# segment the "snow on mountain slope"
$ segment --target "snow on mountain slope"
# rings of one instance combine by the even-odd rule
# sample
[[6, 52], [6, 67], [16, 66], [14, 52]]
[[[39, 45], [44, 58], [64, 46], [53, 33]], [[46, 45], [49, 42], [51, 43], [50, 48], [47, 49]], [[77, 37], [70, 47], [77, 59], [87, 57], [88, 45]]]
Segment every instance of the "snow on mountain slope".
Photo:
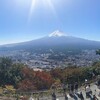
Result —
[[65, 34], [64, 33], [59, 31], [60, 30], [57, 30], [53, 32], [48, 36], [51, 37], [58, 37], [65, 36]]

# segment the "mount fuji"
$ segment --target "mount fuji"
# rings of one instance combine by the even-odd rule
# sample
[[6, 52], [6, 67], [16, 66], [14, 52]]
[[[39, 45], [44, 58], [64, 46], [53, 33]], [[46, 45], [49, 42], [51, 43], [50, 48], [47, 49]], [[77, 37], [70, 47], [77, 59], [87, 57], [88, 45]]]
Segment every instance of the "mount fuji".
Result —
[[38, 39], [26, 42], [21, 43], [11, 44], [0, 46], [0, 51], [6, 51], [11, 50], [9, 51], [16, 50], [27, 50], [31, 51], [30, 50], [34, 52], [43, 52], [41, 53], [45, 52], [44, 53], [49, 51], [51, 49], [54, 51], [59, 52], [74, 51], [90, 49], [95, 49], [95, 50], [99, 48], [100, 48], [100, 42], [96, 41], [93, 41], [85, 39], [75, 37], [71, 36], [67, 36], [65, 33], [61, 32], [58, 30], [52, 33], [48, 36]]

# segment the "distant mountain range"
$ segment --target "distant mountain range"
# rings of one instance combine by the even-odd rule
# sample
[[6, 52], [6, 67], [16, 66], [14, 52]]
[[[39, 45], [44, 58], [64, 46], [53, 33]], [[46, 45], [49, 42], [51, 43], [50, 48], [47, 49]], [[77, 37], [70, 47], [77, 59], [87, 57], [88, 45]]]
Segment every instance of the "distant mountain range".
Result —
[[0, 50], [2, 51], [3, 50], [22, 50], [20, 49], [25, 50], [33, 50], [35, 52], [40, 52], [38, 51], [45, 52], [48, 50], [52, 50], [51, 49], [55, 51], [71, 51], [75, 50], [75, 51], [79, 50], [88, 49], [96, 49], [100, 48], [100, 42], [96, 41], [93, 41], [80, 38], [69, 36], [64, 35], [63, 33], [59, 31], [56, 31], [52, 33], [48, 36], [38, 39], [26, 42], [21, 43], [11, 44], [0, 46]]

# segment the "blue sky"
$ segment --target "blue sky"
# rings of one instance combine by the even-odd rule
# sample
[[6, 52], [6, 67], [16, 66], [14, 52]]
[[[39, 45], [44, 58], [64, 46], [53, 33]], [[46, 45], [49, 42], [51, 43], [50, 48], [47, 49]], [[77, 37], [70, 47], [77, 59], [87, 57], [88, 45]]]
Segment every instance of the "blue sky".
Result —
[[84, 38], [92, 40], [95, 40], [100, 41], [100, 0], [0, 0], [0, 44], [5, 44], [19, 42], [31, 40], [42, 37], [48, 35], [52, 32], [56, 30], [60, 30], [67, 34], [68, 35]]

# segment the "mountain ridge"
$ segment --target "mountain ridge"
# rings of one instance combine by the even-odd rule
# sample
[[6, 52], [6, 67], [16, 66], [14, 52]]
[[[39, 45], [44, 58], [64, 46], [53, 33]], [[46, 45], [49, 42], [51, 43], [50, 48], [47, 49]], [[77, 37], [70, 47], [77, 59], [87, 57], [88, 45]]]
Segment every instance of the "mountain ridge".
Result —
[[18, 49], [23, 50], [23, 49], [26, 50], [28, 49], [35, 50], [35, 51], [41, 49], [43, 51], [44, 49], [44, 53], [46, 50], [52, 49], [56, 49], [57, 50], [58, 48], [58, 52], [60, 50], [66, 49], [65, 48], [69, 50], [75, 50], [82, 49], [80, 50], [85, 49], [98, 49], [100, 46], [100, 42], [98, 41], [89, 40], [85, 39], [72, 36], [64, 35], [64, 33], [57, 30], [58, 31], [56, 31], [52, 33], [51, 34], [51, 35], [43, 37], [42, 38], [29, 41], [25, 42], [10, 44], [0, 46], [0, 50], [20, 50]]
[[92, 40], [82, 38], [78, 37], [77, 37], [66, 35], [64, 32], [57, 30], [51, 33], [47, 36], [40, 38], [32, 40], [22, 42], [16, 43], [12, 43], [8, 44], [0, 45], [0, 47], [7, 47], [14, 46], [22, 44], [25, 44], [26, 42], [26, 44], [30, 42], [30, 43], [35, 41], [42, 40], [46, 38], [53, 38], [58, 39], [63, 38], [61, 37], [68, 39], [66, 38], [71, 38], [69, 39], [73, 38], [73, 40], [76, 39], [74, 40], [79, 39], [93, 42], [98, 42], [99, 44], [100, 41]]
[[85, 41], [89, 41], [93, 42], [100, 43], [100, 41], [92, 40], [87, 39], [73, 36], [61, 36], [59, 37], [55, 36], [57, 37], [50, 36], [46, 36], [44, 37], [32, 40], [22, 42], [14, 43], [6, 44], [0, 45], [0, 47], [10, 47], [10, 45], [14, 46], [25, 43], [26, 44], [30, 42], [32, 42], [45, 39], [46, 38], [54, 38], [58, 39], [63, 38], [67, 38], [65, 39], [69, 38], [72, 39], [70, 38], [76, 39], [80, 39]]

